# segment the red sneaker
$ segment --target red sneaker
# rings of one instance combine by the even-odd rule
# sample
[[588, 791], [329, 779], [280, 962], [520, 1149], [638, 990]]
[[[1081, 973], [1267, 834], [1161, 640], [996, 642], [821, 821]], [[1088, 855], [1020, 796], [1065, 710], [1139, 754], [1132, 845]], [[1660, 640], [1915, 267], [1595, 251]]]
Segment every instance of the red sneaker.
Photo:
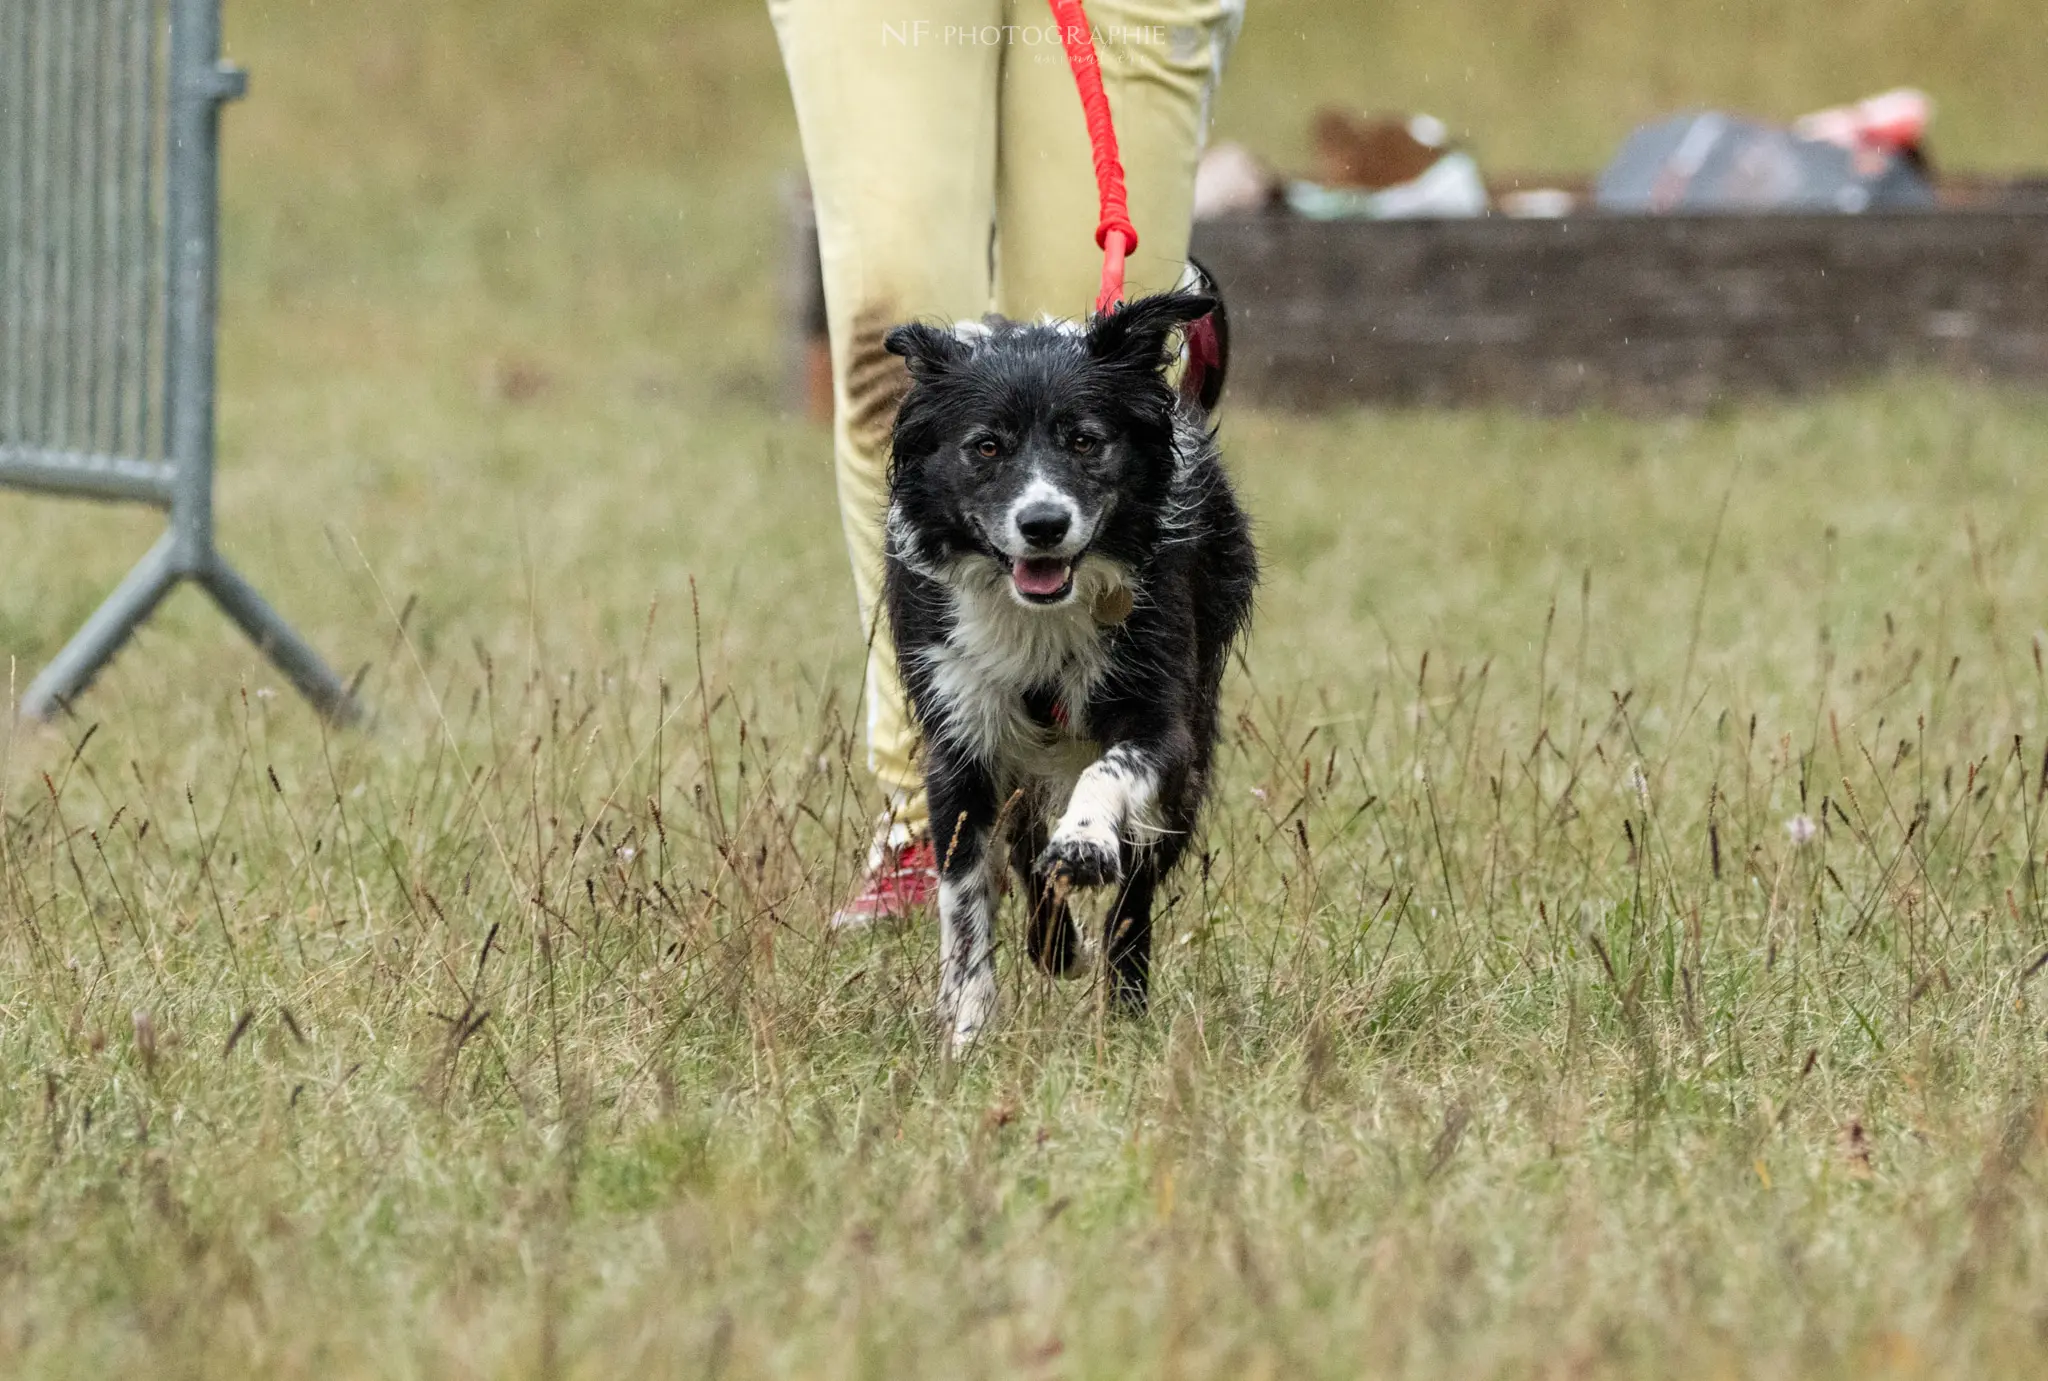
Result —
[[879, 921], [897, 921], [935, 903], [939, 882], [935, 850], [929, 838], [920, 838], [900, 847], [882, 846], [856, 894], [830, 918], [834, 929], [861, 928]]

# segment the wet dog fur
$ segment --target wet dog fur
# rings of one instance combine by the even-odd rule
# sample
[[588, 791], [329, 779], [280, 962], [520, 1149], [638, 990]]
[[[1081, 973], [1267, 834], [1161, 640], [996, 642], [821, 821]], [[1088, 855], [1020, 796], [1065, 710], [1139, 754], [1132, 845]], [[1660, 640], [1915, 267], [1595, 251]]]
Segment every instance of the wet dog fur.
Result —
[[1066, 899], [1070, 887], [1113, 887], [1102, 946], [1111, 999], [1123, 1009], [1142, 1012], [1147, 1000], [1153, 902], [1161, 881], [1186, 851], [1211, 779], [1221, 678], [1250, 613], [1258, 566], [1248, 522], [1226, 477], [1206, 414], [1165, 379], [1180, 329], [1213, 310], [1213, 298], [1181, 291], [1139, 299], [1081, 325], [992, 318], [951, 328], [912, 324], [893, 330], [886, 347], [906, 360], [913, 383], [894, 422], [886, 553], [886, 601], [903, 682], [923, 736], [922, 761], [940, 870], [941, 1019], [958, 1047], [971, 1042], [995, 1017], [994, 921], [1006, 855], [1023, 885], [1029, 954], [1043, 970], [1064, 976], [1079, 968], [1082, 943]]

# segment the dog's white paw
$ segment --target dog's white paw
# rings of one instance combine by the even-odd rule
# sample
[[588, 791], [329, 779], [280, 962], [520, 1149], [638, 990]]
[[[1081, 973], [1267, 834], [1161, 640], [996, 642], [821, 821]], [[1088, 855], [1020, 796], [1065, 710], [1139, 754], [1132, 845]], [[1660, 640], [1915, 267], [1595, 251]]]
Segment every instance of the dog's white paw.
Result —
[[1108, 822], [1092, 818], [1062, 821], [1038, 861], [1037, 867], [1040, 874], [1054, 881], [1077, 887], [1095, 887], [1114, 883], [1121, 878], [1121, 850], [1118, 835]]
[[941, 999], [941, 1023], [950, 1026], [952, 1051], [956, 1056], [966, 1053], [984, 1031], [994, 1024], [997, 1008], [996, 980], [993, 972], [970, 976]]

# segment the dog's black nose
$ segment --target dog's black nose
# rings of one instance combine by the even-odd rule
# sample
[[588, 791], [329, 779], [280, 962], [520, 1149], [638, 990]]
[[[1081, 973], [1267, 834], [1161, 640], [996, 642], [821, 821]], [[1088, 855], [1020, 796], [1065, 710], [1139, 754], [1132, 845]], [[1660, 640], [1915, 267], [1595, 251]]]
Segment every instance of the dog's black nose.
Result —
[[1026, 506], [1016, 515], [1016, 525], [1023, 538], [1035, 547], [1046, 548], [1056, 547], [1065, 539], [1071, 526], [1072, 517], [1070, 511], [1064, 506], [1048, 502], [1038, 502]]

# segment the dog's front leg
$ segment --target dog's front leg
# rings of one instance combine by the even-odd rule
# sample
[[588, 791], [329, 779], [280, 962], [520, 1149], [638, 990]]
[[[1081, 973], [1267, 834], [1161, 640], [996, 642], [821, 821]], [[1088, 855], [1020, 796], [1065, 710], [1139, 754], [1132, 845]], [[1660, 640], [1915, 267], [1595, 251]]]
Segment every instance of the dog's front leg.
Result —
[[1123, 874], [1123, 842], [1142, 843], [1145, 835], [1158, 829], [1152, 813], [1161, 786], [1163, 762], [1161, 750], [1133, 740], [1116, 744], [1082, 772], [1043, 855], [1040, 871], [1071, 886], [1092, 887], [1116, 882]]
[[1184, 840], [1164, 838], [1170, 828], [1185, 830], [1190, 823], [1183, 796], [1188, 779], [1188, 736], [1169, 725], [1159, 734], [1117, 742], [1082, 774], [1041, 861], [1041, 869], [1074, 885], [1089, 886], [1121, 882], [1105, 923], [1105, 956], [1110, 996], [1119, 1010], [1141, 1014], [1147, 1005], [1153, 896], [1159, 870], [1170, 865]]
[[940, 863], [939, 913], [941, 934], [939, 1020], [949, 1032], [955, 1052], [963, 1051], [994, 1020], [997, 1002], [993, 941], [996, 890], [991, 862], [991, 837], [996, 811], [995, 790], [985, 771], [971, 762], [939, 761], [927, 775], [934, 843]]

